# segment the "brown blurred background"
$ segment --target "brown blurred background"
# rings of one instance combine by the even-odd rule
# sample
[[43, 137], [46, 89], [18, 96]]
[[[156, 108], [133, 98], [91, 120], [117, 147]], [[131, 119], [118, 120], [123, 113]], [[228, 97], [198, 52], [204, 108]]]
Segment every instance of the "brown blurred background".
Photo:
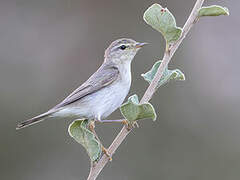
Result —
[[[154, 62], [163, 56], [164, 42], [160, 34], [145, 23], [142, 18], [144, 11], [151, 5], [156, 2], [168, 7], [175, 16], [179, 26], [183, 26], [195, 1], [191, 0], [163, 0], [159, 1], [143, 0], [130, 0], [126, 1], [106, 0], [97, 1], [90, 0], [0, 0], [0, 135], [0, 180], [85, 180], [88, 174], [89, 164], [87, 155], [82, 147], [70, 138], [67, 132], [69, 120], [53, 119], [19, 131], [14, 130], [17, 123], [46, 111], [60, 101], [83, 82], [99, 67], [103, 60], [104, 49], [114, 40], [121, 37], [129, 37], [142, 42], [152, 43], [138, 53], [132, 65], [133, 81], [130, 94], [137, 94], [142, 96], [148, 84], [142, 79], [140, 75], [150, 69]], [[178, 50], [170, 64], [170, 68], [179, 68], [186, 74], [186, 82], [172, 82], [158, 90], [151, 102], [155, 106], [158, 116], [157, 122], [147, 120], [140, 122], [140, 128], [133, 131], [119, 148], [113, 158], [113, 162], [109, 163], [99, 177], [98, 180], [143, 180], [148, 179], [175, 180], [238, 180], [240, 176], [240, 130], [239, 55], [239, 29], [240, 25], [239, 16], [240, 1], [232, 0], [208, 0], [205, 5], [217, 4], [228, 7], [230, 11], [230, 17], [203, 18], [191, 31]], [[108, 146], [122, 126], [116, 125], [98, 125], [97, 130], [103, 140], [105, 145]], [[120, 118], [121, 114], [117, 111], [108, 118]]]

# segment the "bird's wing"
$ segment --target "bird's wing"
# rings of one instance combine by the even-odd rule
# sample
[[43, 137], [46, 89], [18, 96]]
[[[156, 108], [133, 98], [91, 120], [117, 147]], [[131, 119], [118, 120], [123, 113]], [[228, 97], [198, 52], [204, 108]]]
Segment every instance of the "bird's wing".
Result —
[[89, 79], [78, 88], [74, 91], [66, 98], [60, 103], [53, 108], [54, 109], [58, 109], [75, 102], [80, 99], [101, 89], [107, 86], [112, 83], [117, 79], [119, 75], [119, 71], [118, 68], [113, 65], [109, 64], [103, 64]]

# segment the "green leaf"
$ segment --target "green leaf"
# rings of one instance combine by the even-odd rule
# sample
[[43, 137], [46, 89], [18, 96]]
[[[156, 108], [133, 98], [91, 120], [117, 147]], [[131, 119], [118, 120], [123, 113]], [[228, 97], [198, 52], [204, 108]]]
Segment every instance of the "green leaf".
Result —
[[143, 18], [147, 24], [148, 24], [153, 28], [158, 31], [161, 32], [165, 39], [167, 43], [168, 44], [172, 42], [177, 41], [180, 37], [182, 32], [182, 28], [176, 26], [176, 22], [174, 17], [171, 13], [167, 8], [163, 8], [161, 5], [157, 4], [154, 4], [148, 8], [145, 12], [143, 16]]
[[87, 129], [88, 121], [89, 120], [75, 120], [70, 124], [68, 129], [69, 135], [73, 138], [85, 148], [91, 160], [92, 161], [96, 161], [100, 158], [102, 151], [100, 142], [98, 142], [93, 133]]
[[154, 108], [150, 103], [139, 104], [138, 96], [136, 94], [128, 98], [128, 101], [121, 106], [120, 109], [121, 112], [124, 117], [128, 120], [130, 124], [134, 123], [135, 121], [141, 119], [150, 118], [154, 120], [155, 121], [157, 116], [156, 115]]
[[[182, 70], [177, 69], [173, 70], [169, 70], [167, 67], [164, 71], [162, 76], [159, 82], [158, 83], [158, 87], [162, 86], [164, 84], [173, 79], [176, 80], [183, 81], [185, 80], [185, 76], [184, 75], [181, 71]], [[146, 73], [141, 75], [144, 79], [150, 83], [153, 79], [162, 61], [157, 61], [153, 66], [150, 71], [146, 72]]]
[[222, 7], [217, 5], [211, 5], [213, 6], [203, 7], [199, 10], [198, 15], [199, 17], [206, 16], [216, 16], [225, 15], [229, 15], [229, 11], [226, 7]]

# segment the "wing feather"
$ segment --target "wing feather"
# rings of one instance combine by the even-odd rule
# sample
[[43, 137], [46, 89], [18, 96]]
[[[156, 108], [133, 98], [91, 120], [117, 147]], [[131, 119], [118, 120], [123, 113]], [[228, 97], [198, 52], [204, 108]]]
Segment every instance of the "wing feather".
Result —
[[112, 64], [103, 64], [89, 79], [78, 88], [74, 91], [66, 98], [60, 103], [53, 108], [53, 109], [57, 109], [73, 103], [80, 99], [97, 91], [101, 89], [114, 82], [119, 76], [119, 71], [117, 67]]

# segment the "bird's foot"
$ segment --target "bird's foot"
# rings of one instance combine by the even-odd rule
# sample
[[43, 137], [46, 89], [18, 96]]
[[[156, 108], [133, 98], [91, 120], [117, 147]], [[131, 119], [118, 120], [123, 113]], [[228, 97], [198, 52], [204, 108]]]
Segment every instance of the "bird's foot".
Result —
[[102, 152], [108, 157], [109, 161], [112, 161], [112, 158], [107, 149], [103, 146], [102, 147]]
[[91, 132], [95, 132], [95, 122], [94, 121], [90, 121], [89, 124], [89, 128]]
[[130, 130], [136, 127], [139, 128], [139, 126], [137, 122], [136, 121], [132, 123], [128, 123], [130, 122], [126, 120], [123, 120], [122, 123], [126, 126], [128, 130]]
[[126, 130], [131, 130], [133, 127], [125, 118], [122, 122], [123, 125], [126, 125], [124, 126], [128, 129]]

